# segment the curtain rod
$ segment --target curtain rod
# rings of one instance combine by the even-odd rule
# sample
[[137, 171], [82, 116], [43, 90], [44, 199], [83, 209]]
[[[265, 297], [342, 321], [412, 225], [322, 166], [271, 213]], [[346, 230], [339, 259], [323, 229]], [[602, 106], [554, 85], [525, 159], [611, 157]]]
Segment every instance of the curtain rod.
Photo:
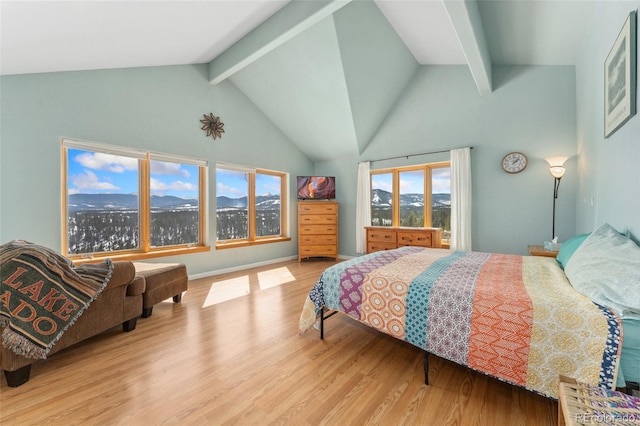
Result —
[[[372, 160], [366, 160], [370, 162], [374, 162], [385, 161], [395, 159], [405, 158], [407, 159], [411, 157], [418, 156], [434, 154], [449, 152], [453, 150], [454, 149], [445, 149], [447, 150], [443, 150], [412, 154], [399, 156], [380, 159]], [[473, 146], [470, 146], [469, 149], [473, 149]]]

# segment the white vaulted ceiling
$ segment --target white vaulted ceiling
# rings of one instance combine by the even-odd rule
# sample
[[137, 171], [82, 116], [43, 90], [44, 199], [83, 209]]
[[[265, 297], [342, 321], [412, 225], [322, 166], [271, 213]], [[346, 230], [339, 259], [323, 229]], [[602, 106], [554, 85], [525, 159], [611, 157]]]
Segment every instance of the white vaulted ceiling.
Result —
[[593, 9], [593, 1], [571, 0], [407, 0], [329, 0], [125, 1], [2, 1], [0, 5], [0, 71], [2, 75], [185, 64], [207, 64], [212, 85], [229, 79], [277, 126], [314, 161], [362, 153], [398, 97], [419, 65], [467, 65], [482, 96], [492, 92], [491, 65], [572, 65]]

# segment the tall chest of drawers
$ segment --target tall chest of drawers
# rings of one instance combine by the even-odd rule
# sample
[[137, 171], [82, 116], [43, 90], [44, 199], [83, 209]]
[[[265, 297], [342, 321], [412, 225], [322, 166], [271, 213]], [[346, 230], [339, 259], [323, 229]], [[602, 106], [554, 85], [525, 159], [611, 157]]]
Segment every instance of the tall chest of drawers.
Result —
[[413, 246], [432, 247], [437, 248], [441, 247], [442, 232], [442, 228], [424, 228], [402, 227], [365, 227], [366, 231], [367, 245], [367, 253], [398, 248], [404, 246]]
[[298, 201], [298, 233], [299, 261], [305, 258], [318, 257], [328, 257], [338, 260], [338, 203], [331, 201]]

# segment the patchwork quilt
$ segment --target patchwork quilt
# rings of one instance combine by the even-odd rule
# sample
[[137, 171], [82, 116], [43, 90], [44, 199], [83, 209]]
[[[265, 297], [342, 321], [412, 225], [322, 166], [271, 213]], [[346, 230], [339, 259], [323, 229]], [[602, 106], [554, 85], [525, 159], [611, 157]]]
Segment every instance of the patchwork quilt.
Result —
[[574, 290], [553, 258], [456, 251], [415, 247], [405, 247], [395, 250], [377, 252], [337, 264], [324, 271], [307, 298], [300, 318], [299, 333], [303, 333], [315, 323], [323, 307], [342, 312], [363, 323], [424, 350], [491, 376], [552, 398], [557, 398], [558, 378], [560, 374], [611, 389], [615, 386], [622, 340], [620, 319], [609, 309], [598, 305]]

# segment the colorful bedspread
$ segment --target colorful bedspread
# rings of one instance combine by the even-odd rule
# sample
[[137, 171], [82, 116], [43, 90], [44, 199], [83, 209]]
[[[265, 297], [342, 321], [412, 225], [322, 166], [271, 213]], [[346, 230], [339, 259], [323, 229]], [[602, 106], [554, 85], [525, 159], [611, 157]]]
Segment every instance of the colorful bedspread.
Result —
[[378, 252], [340, 263], [325, 270], [309, 294], [300, 319], [299, 332], [303, 333], [314, 324], [322, 307], [340, 311], [374, 328], [436, 355], [505, 381], [557, 399], [558, 375], [562, 374], [586, 383], [601, 385], [611, 389], [615, 386], [621, 345], [621, 324], [613, 312], [594, 303], [573, 289], [553, 258], [405, 247], [395, 250]]

